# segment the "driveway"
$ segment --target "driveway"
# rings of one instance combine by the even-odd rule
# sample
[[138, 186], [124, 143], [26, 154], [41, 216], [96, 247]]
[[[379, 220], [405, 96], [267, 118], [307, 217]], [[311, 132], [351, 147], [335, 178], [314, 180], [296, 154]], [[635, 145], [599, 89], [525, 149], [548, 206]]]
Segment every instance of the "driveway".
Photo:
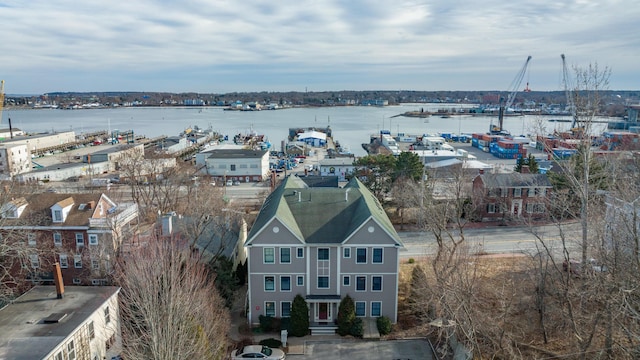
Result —
[[304, 355], [292, 354], [287, 354], [287, 359], [312, 359], [353, 360], [357, 359], [380, 360], [428, 360], [435, 359], [427, 340], [400, 340], [378, 341], [362, 341], [334, 340], [318, 341], [310, 340], [305, 342], [304, 349]]

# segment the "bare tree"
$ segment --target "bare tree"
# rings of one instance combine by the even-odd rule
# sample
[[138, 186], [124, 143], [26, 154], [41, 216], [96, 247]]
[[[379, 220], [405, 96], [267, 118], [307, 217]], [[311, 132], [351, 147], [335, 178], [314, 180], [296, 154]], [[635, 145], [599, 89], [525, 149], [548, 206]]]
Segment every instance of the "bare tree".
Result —
[[[638, 327], [634, 317], [637, 311], [628, 309], [637, 308], [636, 295], [628, 296], [637, 292], [637, 264], [628, 257], [630, 247], [623, 246], [618, 231], [608, 233], [604, 230], [612, 228], [612, 219], [624, 219], [626, 229], [637, 229], [637, 221], [621, 216], [604, 215], [608, 212], [601, 192], [608, 189], [611, 198], [624, 196], [623, 204], [639, 195], [635, 184], [618, 178], [620, 174], [627, 174], [619, 162], [594, 158], [590, 136], [596, 115], [600, 113], [601, 103], [600, 92], [608, 85], [609, 69], [600, 70], [597, 65], [590, 65], [586, 68], [575, 68], [577, 84], [573, 92], [577, 128], [572, 129], [574, 137], [580, 140], [576, 155], [570, 159], [560, 162], [561, 174], [556, 178], [554, 197], [550, 203], [559, 237], [555, 242], [545, 237], [543, 233], [537, 233], [539, 252], [534, 257], [536, 300], [535, 307], [540, 315], [539, 323], [545, 343], [552, 339], [561, 339], [567, 342], [566, 349], [577, 358], [584, 359], [599, 356], [607, 358], [636, 358], [638, 345]], [[578, 223], [572, 227], [563, 221], [569, 218], [578, 218]], [[623, 189], [615, 186], [623, 184]]]
[[176, 163], [175, 158], [155, 154], [151, 154], [146, 157], [137, 153], [128, 155], [120, 159], [121, 176], [127, 180], [133, 200], [139, 205], [142, 217], [152, 221], [156, 219], [158, 213], [166, 213], [172, 211], [182, 211], [195, 190], [194, 182], [189, 179], [194, 175], [194, 169], [186, 164], [180, 162]]
[[390, 194], [393, 199], [393, 203], [396, 207], [396, 211], [400, 218], [400, 229], [403, 230], [405, 223], [405, 216], [408, 210], [418, 208], [420, 204], [420, 196], [415, 195], [421, 193], [421, 184], [408, 177], [399, 177], [393, 184], [391, 188]]
[[236, 244], [245, 212], [243, 208], [225, 201], [220, 188], [202, 182], [195, 184], [195, 189], [193, 193], [194, 200], [189, 202], [189, 206], [184, 209], [183, 221], [181, 222], [180, 231], [193, 247], [198, 249], [198, 260], [210, 263], [214, 263], [226, 252]]
[[137, 252], [121, 259], [118, 267], [117, 278], [119, 284], [122, 288], [121, 297], [123, 344], [123, 354], [125, 358], [138, 359], [223, 359], [228, 345], [227, 333], [230, 325], [229, 314], [207, 273], [205, 265], [199, 263], [192, 258], [192, 254], [188, 247], [174, 241], [157, 239]]
[[39, 223], [41, 214], [35, 215], [26, 221], [16, 218], [18, 207], [23, 205], [24, 197], [40, 192], [37, 183], [22, 184], [14, 181], [4, 181], [0, 190], [0, 238], [0, 305], [12, 299], [37, 282], [43, 273], [42, 269], [48, 269], [50, 265], [47, 261], [47, 256], [42, 256], [51, 250], [46, 247], [34, 246], [38, 241], [36, 234], [26, 230], [24, 225], [29, 225], [30, 220]]

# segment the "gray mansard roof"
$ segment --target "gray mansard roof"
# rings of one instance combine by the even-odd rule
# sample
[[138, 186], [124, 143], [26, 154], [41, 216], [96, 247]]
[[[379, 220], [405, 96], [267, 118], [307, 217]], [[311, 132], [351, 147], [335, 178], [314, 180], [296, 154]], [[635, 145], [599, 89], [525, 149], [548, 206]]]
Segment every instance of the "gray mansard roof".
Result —
[[268, 222], [275, 218], [279, 220], [299, 238], [307, 243], [341, 243], [367, 221], [371, 219], [381, 226], [396, 242], [401, 243], [397, 234], [384, 210], [372, 193], [359, 181], [354, 177], [344, 188], [332, 187], [308, 187], [299, 177], [289, 176], [266, 199], [248, 237], [248, 244]]

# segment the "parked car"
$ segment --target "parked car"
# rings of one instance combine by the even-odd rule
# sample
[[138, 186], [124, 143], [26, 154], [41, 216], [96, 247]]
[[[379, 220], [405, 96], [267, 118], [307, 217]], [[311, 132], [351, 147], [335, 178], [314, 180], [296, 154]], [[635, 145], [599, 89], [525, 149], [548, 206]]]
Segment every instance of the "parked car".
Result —
[[231, 186], [233, 185], [233, 181], [229, 179], [229, 180], [226, 181], [226, 186]]
[[241, 360], [249, 358], [268, 360], [281, 360], [285, 359], [285, 355], [283, 351], [279, 349], [274, 349], [266, 346], [260, 345], [248, 345], [239, 350], [234, 350], [231, 355], [231, 360]]
[[233, 180], [232, 185], [234, 186], [238, 186], [240, 185], [240, 181], [238, 180]]

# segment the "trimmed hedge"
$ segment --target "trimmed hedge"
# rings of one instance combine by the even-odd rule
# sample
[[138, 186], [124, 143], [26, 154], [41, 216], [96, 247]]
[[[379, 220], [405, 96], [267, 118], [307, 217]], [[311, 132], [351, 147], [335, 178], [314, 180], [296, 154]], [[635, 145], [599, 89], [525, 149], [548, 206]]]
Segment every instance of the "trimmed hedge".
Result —
[[355, 337], [362, 337], [363, 335], [363, 322], [362, 318], [355, 318], [352, 324], [350, 331], [351, 335]]
[[272, 338], [267, 338], [269, 339], [264, 339], [259, 342], [260, 345], [269, 346], [267, 347], [274, 348], [279, 348], [282, 346], [282, 342], [279, 340]]
[[390, 319], [389, 318], [385, 316], [380, 316], [382, 317], [378, 317], [376, 321], [377, 325], [378, 332], [382, 335], [386, 335], [392, 332], [392, 324]]

